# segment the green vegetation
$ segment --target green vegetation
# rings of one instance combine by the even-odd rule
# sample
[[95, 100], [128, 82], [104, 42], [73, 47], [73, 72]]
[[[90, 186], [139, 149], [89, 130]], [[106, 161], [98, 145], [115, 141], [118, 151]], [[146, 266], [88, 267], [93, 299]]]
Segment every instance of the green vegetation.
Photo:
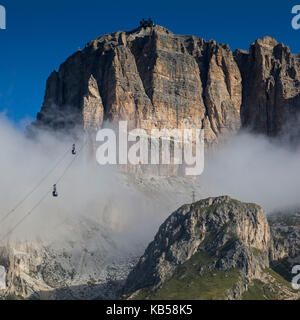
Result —
[[260, 209], [260, 206], [255, 203], [247, 202], [242, 202], [238, 200], [231, 198], [230, 197], [230, 202], [236, 205], [240, 205], [239, 206], [243, 205], [247, 205], [257, 209]]
[[278, 300], [282, 291], [283, 286], [292, 293], [296, 291], [291, 288], [290, 282], [289, 282], [276, 272], [270, 268], [265, 268], [264, 271], [269, 275], [273, 277], [275, 281], [272, 283], [263, 283], [262, 281], [255, 279], [251, 285], [249, 285], [248, 290], [243, 294], [242, 299], [245, 300]]
[[279, 284], [285, 286], [293, 292], [297, 292], [297, 291], [292, 289], [291, 284], [290, 282], [285, 279], [279, 274], [272, 269], [270, 268], [265, 268], [264, 271], [266, 272], [274, 278], [275, 278], [278, 283]]
[[209, 232], [206, 232], [205, 235], [205, 237], [201, 243], [201, 247], [204, 248], [205, 248], [207, 244], [211, 243], [216, 239], [217, 235], [218, 234], [213, 234]]
[[255, 279], [251, 285], [249, 285], [248, 290], [243, 294], [242, 299], [243, 300], [276, 300], [276, 292], [272, 291], [270, 285], [265, 285], [262, 281]]
[[206, 206], [202, 206], [201, 201], [200, 202], [196, 202], [194, 205], [194, 209], [201, 213], [213, 214], [217, 208], [219, 206], [215, 204], [214, 205]]
[[190, 260], [179, 266], [172, 277], [163, 284], [163, 286], [153, 293], [148, 290], [143, 290], [133, 299], [145, 299], [145, 298], [154, 300], [158, 299], [167, 300], [173, 299], [177, 300], [182, 299], [192, 299], [215, 300], [226, 299], [226, 293], [229, 289], [233, 288], [239, 279], [239, 272], [234, 269], [226, 271], [221, 271], [214, 268], [211, 272], [204, 269], [213, 261], [213, 257], [206, 253], [201, 252], [194, 255]]
[[[195, 254], [190, 260], [179, 266], [178, 266], [173, 276], [162, 285], [162, 287], [152, 292], [150, 288], [142, 289], [134, 299], [169, 300], [191, 299], [216, 300], [225, 299], [229, 289], [233, 289], [239, 279], [239, 271], [235, 269], [225, 271], [221, 271], [216, 269], [210, 270], [207, 268], [214, 260], [213, 256], [205, 252]], [[273, 278], [274, 282], [265, 283], [260, 280], [256, 279], [248, 286], [248, 290], [242, 295], [242, 300], [275, 300], [280, 299], [284, 289], [292, 293], [296, 291], [291, 288], [291, 284], [275, 271], [270, 268], [265, 268], [264, 272]], [[261, 254], [260, 250], [254, 250], [257, 255]]]
[[252, 247], [250, 248], [252, 252], [255, 257], [260, 257], [265, 254], [262, 250]]

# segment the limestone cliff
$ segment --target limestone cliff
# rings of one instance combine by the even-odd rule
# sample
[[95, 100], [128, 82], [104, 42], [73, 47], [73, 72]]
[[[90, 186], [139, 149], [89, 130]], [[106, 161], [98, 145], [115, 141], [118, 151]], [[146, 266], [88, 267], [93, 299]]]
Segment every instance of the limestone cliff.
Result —
[[[215, 198], [210, 198], [188, 205], [183, 206], [172, 214], [162, 225], [137, 265], [129, 275], [123, 292], [127, 297], [141, 299], [248, 299], [253, 291], [265, 290], [261, 297], [256, 296], [252, 298], [293, 299], [299, 298], [299, 294], [293, 291], [290, 284], [270, 269], [270, 258], [275, 259], [277, 249], [273, 246], [273, 239], [265, 213], [258, 205], [240, 202], [224, 196]], [[300, 252], [299, 243], [296, 249]], [[289, 253], [287, 251], [281, 258]]]
[[259, 133], [263, 133], [269, 136], [275, 136], [279, 134], [287, 121], [292, 121], [299, 109], [300, 103], [300, 70], [298, 62], [298, 56], [292, 55], [289, 48], [270, 37], [264, 37], [263, 39], [259, 39], [251, 44], [249, 52], [245, 53], [238, 50], [235, 54], [243, 79], [243, 96], [241, 108], [241, 118], [243, 127], [248, 127]]
[[215, 143], [226, 133], [235, 133], [242, 127], [252, 127], [256, 131], [274, 136], [281, 132], [284, 121], [295, 114], [298, 108], [300, 93], [300, 73], [297, 57], [292, 55], [289, 48], [268, 37], [258, 40], [251, 44], [249, 52], [239, 50], [233, 53], [228, 45], [218, 44], [213, 40], [207, 41], [197, 37], [176, 35], [161, 26], [146, 27], [127, 32], [120, 31], [102, 36], [88, 43], [84, 49], [75, 53], [55, 71], [51, 74], [47, 82], [44, 102], [34, 126], [47, 126], [51, 128], [65, 128], [79, 124], [85, 127], [101, 127], [103, 120], [115, 121], [121, 119], [128, 120], [131, 127], [156, 128], [196, 127], [203, 126], [205, 130], [205, 138], [208, 143]]

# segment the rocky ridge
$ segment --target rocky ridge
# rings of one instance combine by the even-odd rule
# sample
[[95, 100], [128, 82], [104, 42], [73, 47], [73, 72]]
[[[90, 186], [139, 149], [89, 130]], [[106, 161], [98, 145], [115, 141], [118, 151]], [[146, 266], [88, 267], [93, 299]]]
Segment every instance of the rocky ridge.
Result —
[[33, 127], [66, 128], [78, 125], [87, 129], [101, 128], [103, 121], [113, 122], [120, 120], [127, 120], [130, 127], [141, 127], [146, 129], [161, 128], [205, 128], [205, 141], [209, 144], [217, 143], [226, 133], [234, 134], [241, 128], [250, 128], [255, 131], [271, 136], [276, 136], [283, 130], [284, 124], [298, 112], [300, 95], [300, 72], [298, 59], [290, 51], [288, 47], [269, 37], [257, 40], [251, 44], [249, 51], [238, 50], [232, 53], [228, 45], [218, 44], [213, 40], [208, 41], [194, 36], [176, 35], [162, 26], [153, 26], [125, 32], [120, 31], [102, 36], [89, 42], [84, 49], [75, 53], [60, 66], [59, 70], [52, 73], [47, 81], [44, 103]]
[[[250, 298], [254, 286], [257, 291], [265, 288], [268, 293], [262, 293], [260, 298], [273, 299], [299, 299], [299, 292], [293, 291], [288, 282], [270, 268], [270, 263], [281, 260], [285, 257], [291, 257], [299, 255], [300, 251], [299, 242], [292, 241], [285, 248], [295, 248], [294, 253], [289, 249], [284, 251], [276, 245], [276, 238], [271, 230], [264, 211], [256, 204], [243, 203], [225, 196], [214, 198], [210, 198], [188, 205], [183, 206], [172, 214], [162, 225], [137, 265], [129, 275], [124, 288], [124, 296], [133, 299], [151, 299], [155, 298], [166, 299], [237, 299]], [[213, 283], [211, 288], [209, 283]]]
[[[97, 199], [97, 211], [91, 205], [87, 215], [79, 216], [75, 210], [71, 218], [58, 217], [54, 224], [55, 230], [48, 226], [40, 235], [26, 241], [23, 233], [19, 240], [12, 239], [0, 243], [0, 297], [18, 299], [114, 299], [119, 297], [119, 293], [129, 273], [146, 247], [151, 238], [154, 231], [168, 215], [172, 211], [189, 198], [194, 188], [200, 189], [199, 185], [189, 179], [174, 177], [163, 178], [159, 177], [149, 178], [119, 174], [110, 176], [107, 180], [101, 175], [104, 185], [111, 185], [111, 179], [115, 180], [118, 190], [122, 184], [122, 194], [139, 194], [130, 201], [135, 205], [129, 205], [125, 199], [119, 202], [119, 196], [104, 196]], [[6, 285], [6, 289], [1, 290], [1, 266], [5, 269], [6, 273], [3, 280]], [[138, 216], [139, 223], [129, 220], [130, 215]], [[137, 226], [127, 231], [129, 223]], [[175, 187], [178, 193], [173, 193]]]

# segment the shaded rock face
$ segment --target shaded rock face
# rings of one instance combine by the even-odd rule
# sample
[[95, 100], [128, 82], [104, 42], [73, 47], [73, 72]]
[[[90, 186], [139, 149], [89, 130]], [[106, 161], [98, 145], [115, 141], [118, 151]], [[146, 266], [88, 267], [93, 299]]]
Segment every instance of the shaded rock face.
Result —
[[222, 197], [205, 199], [190, 205], [185, 205], [172, 214], [160, 228], [154, 240], [148, 247], [137, 265], [129, 275], [124, 290], [125, 296], [131, 295], [141, 289], [156, 290], [173, 275], [177, 267], [185, 263], [199, 253], [208, 253], [211, 257], [211, 261], [199, 269], [216, 270], [226, 271], [237, 270], [243, 281], [235, 286], [241, 294], [249, 279], [260, 278], [263, 273], [263, 269], [269, 266], [269, 251], [271, 244], [271, 238], [270, 229], [265, 214], [261, 208], [254, 204], [241, 203], [226, 196]]
[[64, 300], [92, 300], [97, 299], [104, 300], [117, 298], [117, 294], [130, 270], [136, 262], [136, 258], [121, 258], [109, 261], [105, 260], [105, 253], [93, 252], [89, 252], [86, 248], [78, 255], [69, 251], [61, 243], [59, 250], [50, 245], [45, 245], [41, 240], [39, 243], [35, 242], [18, 241], [9, 243], [5, 247], [0, 245], [0, 300], [9, 298], [18, 299]]
[[283, 271], [283, 275], [289, 280], [291, 280], [291, 271], [293, 266], [300, 263], [300, 215], [299, 210], [294, 211], [290, 212], [281, 212], [270, 215], [268, 219], [271, 229], [272, 236], [273, 240], [271, 250], [271, 258], [274, 262], [274, 267], [282, 267], [279, 271]]
[[128, 120], [130, 127], [142, 127], [146, 129], [159, 128], [184, 128], [204, 127], [206, 142], [210, 144], [217, 142], [226, 133], [235, 133], [243, 126], [274, 137], [280, 132], [285, 121], [297, 111], [299, 104], [300, 83], [299, 78], [299, 66], [297, 58], [291, 54], [289, 48], [268, 37], [255, 41], [251, 46], [249, 52], [238, 50], [233, 54], [228, 45], [218, 44], [212, 40], [208, 42], [200, 38], [176, 35], [161, 26], [146, 27], [127, 32], [118, 32], [102, 36], [88, 43], [84, 49], [75, 53], [61, 66], [58, 72], [54, 71], [47, 81], [44, 103], [34, 126], [47, 126], [51, 128], [66, 128], [78, 124], [82, 127], [100, 128], [104, 120], [113, 121]]
[[297, 55], [292, 55], [289, 48], [279, 43], [275, 39], [268, 37], [264, 37], [251, 44], [249, 52], [236, 51], [235, 56], [239, 66], [243, 80], [243, 96], [241, 108], [241, 114], [242, 126], [250, 128], [256, 132], [265, 134], [269, 136], [275, 136], [279, 134], [287, 121], [292, 121], [299, 109], [300, 103], [300, 78], [299, 59]]

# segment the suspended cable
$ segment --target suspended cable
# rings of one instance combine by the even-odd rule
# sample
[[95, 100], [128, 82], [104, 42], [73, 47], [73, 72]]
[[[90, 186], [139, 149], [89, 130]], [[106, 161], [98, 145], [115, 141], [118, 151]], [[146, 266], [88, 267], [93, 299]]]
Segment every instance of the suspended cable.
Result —
[[4, 216], [0, 219], [0, 224], [2, 223], [13, 213], [29, 198], [31, 194], [35, 192], [41, 185], [50, 175], [58, 166], [65, 158], [69, 153], [71, 151], [67, 150], [63, 155], [48, 172], [38, 183], [38, 184], [25, 195], [25, 197], [20, 200], [13, 209], [12, 209]]
[[[18, 222], [12, 227], [12, 229], [7, 232], [0, 240], [1, 241], [2, 241], [7, 237], [14, 231], [16, 230], [16, 228], [20, 226], [25, 220], [27, 218], [35, 211], [46, 198], [51, 192], [50, 190], [49, 190], [31, 210]], [[86, 141], [78, 152], [66, 168], [56, 182], [57, 185], [62, 179], [70, 168], [74, 162], [78, 157], [81, 152], [84, 148], [87, 142], [88, 141]]]
[[63, 172], [59, 179], [56, 181], [56, 185], [60, 182], [67, 172], [78, 157], [78, 156], [84, 148], [87, 142], [85, 142], [79, 150], [78, 153], [76, 153], [72, 160]]
[[8, 232], [0, 239], [1, 242], [7, 237], [21, 224], [22, 224], [25, 219], [30, 216], [39, 205], [44, 201], [51, 191], [47, 191], [47, 192], [40, 200], [26, 215]]

